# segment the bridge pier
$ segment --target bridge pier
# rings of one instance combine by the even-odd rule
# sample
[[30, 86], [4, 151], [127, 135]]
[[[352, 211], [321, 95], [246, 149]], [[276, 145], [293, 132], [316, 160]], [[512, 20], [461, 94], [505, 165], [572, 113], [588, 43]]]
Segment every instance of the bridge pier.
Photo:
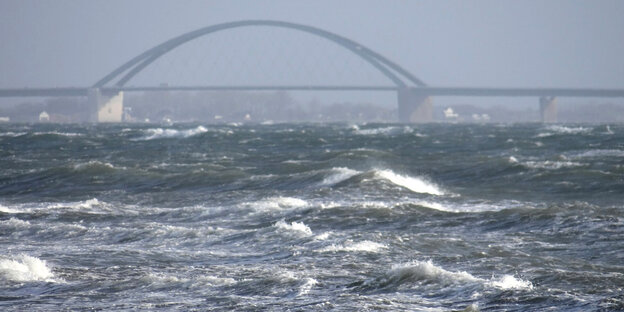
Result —
[[87, 98], [89, 110], [89, 121], [94, 123], [109, 122], [122, 122], [123, 118], [123, 92], [121, 91], [117, 94], [111, 97], [102, 95], [100, 88], [90, 88], [87, 93]]
[[544, 96], [539, 98], [540, 109], [541, 117], [541, 121], [544, 123], [553, 123], [557, 122], [557, 106], [556, 97], [552, 96]]
[[400, 88], [398, 91], [398, 114], [399, 122], [406, 123], [427, 123], [433, 121], [433, 110], [431, 97], [416, 92], [415, 88]]

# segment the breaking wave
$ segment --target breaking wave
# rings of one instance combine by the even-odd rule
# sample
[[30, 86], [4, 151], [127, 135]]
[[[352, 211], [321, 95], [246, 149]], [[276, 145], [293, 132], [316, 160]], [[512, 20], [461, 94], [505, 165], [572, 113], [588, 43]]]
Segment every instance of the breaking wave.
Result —
[[242, 205], [253, 209], [257, 211], [266, 211], [288, 209], [308, 207], [309, 203], [306, 201], [298, 198], [290, 197], [281, 197], [270, 197], [259, 201], [243, 203]]
[[194, 136], [200, 134], [208, 132], [208, 129], [202, 126], [198, 126], [198, 127], [190, 129], [184, 130], [168, 129], [158, 128], [154, 128], [145, 130], [146, 135], [138, 140], [148, 140], [168, 138], [186, 138]]
[[274, 224], [276, 228], [296, 233], [302, 235], [307, 236], [311, 236], [313, 233], [311, 229], [308, 226], [301, 222], [294, 222], [294, 221], [289, 224], [284, 221], [285, 220], [281, 220]]
[[375, 170], [374, 172], [376, 176], [387, 180], [391, 182], [396, 185], [406, 188], [414, 192], [419, 193], [425, 193], [433, 195], [444, 195], [445, 193], [436, 185], [421, 178], [402, 175], [396, 173], [390, 170]]
[[366, 281], [362, 286], [368, 288], [395, 288], [407, 284], [411, 284], [425, 282], [447, 285], [452, 285], [477, 284], [487, 287], [505, 290], [512, 289], [532, 290], [533, 286], [530, 282], [522, 280], [510, 275], [505, 275], [499, 278], [483, 279], [464, 271], [454, 272], [446, 270], [434, 264], [430, 261], [415, 261], [411, 263], [395, 265], [382, 276], [373, 280]]
[[542, 132], [537, 135], [537, 137], [546, 137], [555, 135], [560, 134], [574, 135], [579, 134], [587, 134], [592, 132], [594, 128], [578, 127], [569, 127], [558, 125], [552, 125], [545, 128], [546, 132]]
[[389, 248], [383, 244], [378, 243], [367, 240], [355, 243], [349, 240], [346, 243], [337, 245], [335, 244], [325, 247], [319, 250], [321, 252], [367, 252], [374, 253], [378, 252], [383, 249]]
[[51, 270], [47, 265], [45, 261], [38, 258], [26, 255], [22, 255], [11, 259], [0, 259], [0, 277], [6, 280], [16, 282], [29, 282], [33, 281], [56, 282], [58, 281], [54, 279], [54, 275]]
[[333, 174], [327, 177], [323, 180], [321, 184], [327, 186], [331, 186], [347, 180], [350, 178], [359, 174], [361, 174], [361, 172], [356, 170], [351, 169], [342, 167], [336, 167], [331, 169], [333, 173]]

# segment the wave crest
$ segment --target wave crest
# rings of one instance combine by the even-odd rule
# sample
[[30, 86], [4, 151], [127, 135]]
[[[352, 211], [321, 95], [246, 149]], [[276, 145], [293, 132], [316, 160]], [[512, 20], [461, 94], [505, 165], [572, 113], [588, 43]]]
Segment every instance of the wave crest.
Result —
[[12, 259], [0, 259], [0, 276], [7, 280], [15, 282], [43, 281], [48, 282], [56, 282], [54, 275], [48, 266], [47, 266], [45, 261], [28, 255], [22, 255]]
[[390, 170], [375, 170], [374, 172], [376, 176], [387, 180], [394, 184], [408, 189], [414, 192], [419, 193], [425, 193], [433, 195], [444, 195], [445, 193], [436, 185], [421, 178], [402, 175], [396, 173]]
[[208, 132], [208, 129], [202, 126], [198, 126], [198, 127], [190, 129], [184, 130], [171, 129], [155, 128], [145, 130], [146, 135], [138, 140], [150, 140], [166, 138], [186, 138], [194, 136], [200, 134]]

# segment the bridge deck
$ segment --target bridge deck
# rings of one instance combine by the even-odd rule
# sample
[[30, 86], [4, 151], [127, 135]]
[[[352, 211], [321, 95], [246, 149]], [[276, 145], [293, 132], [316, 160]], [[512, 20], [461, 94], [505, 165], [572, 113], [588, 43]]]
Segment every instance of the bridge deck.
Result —
[[[491, 88], [469, 87], [411, 87], [411, 91], [424, 96], [457, 96], [510, 97], [554, 96], [559, 97], [624, 97], [624, 89], [563, 88]], [[101, 88], [102, 93], [110, 94], [122, 91], [127, 92], [180, 91], [282, 91], [398, 91], [399, 88], [392, 86], [336, 86], [302, 85], [283, 86], [255, 85], [241, 85], [237, 86], [207, 86], [133, 87], [109, 87]], [[60, 97], [87, 96], [89, 88], [65, 87], [67, 88], [26, 88], [0, 89], [0, 97]]]

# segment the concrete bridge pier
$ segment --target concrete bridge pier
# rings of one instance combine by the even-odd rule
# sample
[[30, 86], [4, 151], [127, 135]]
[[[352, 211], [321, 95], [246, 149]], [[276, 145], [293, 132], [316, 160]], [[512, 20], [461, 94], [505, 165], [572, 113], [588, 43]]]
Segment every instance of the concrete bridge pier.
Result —
[[420, 94], [413, 88], [402, 88], [398, 90], [398, 114], [399, 122], [406, 123], [425, 123], [433, 121], [433, 110], [431, 97]]
[[98, 123], [103, 122], [122, 122], [123, 118], [123, 92], [121, 91], [117, 94], [110, 97], [102, 94], [100, 88], [90, 88], [88, 92], [87, 98], [89, 110], [89, 116], [90, 122]]
[[541, 119], [543, 123], [553, 123], [557, 122], [557, 106], [556, 97], [552, 96], [544, 96], [539, 98], [540, 107]]

